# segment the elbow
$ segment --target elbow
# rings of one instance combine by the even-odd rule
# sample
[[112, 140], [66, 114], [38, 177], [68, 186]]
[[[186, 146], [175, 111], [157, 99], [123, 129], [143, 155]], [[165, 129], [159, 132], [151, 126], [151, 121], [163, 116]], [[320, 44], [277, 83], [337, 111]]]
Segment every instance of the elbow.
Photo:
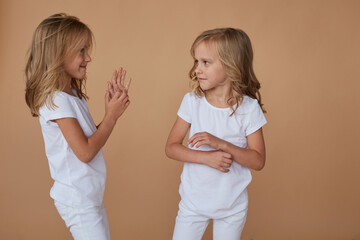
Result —
[[78, 159], [84, 163], [88, 163], [93, 159], [91, 158], [85, 157], [87, 158], [84, 158]]
[[89, 152], [85, 152], [85, 153], [76, 154], [77, 158], [82, 162], [85, 163], [89, 163], [94, 157], [94, 155]]
[[172, 144], [168, 143], [167, 143], [165, 147], [165, 153], [167, 157], [173, 159], [172, 148]]
[[260, 171], [264, 168], [265, 164], [265, 163], [261, 164], [257, 164], [259, 165], [255, 167], [254, 170], [259, 171]]
[[265, 157], [263, 157], [257, 162], [256, 167], [255, 165], [253, 169], [257, 171], [261, 171], [265, 166]]
[[166, 144], [165, 149], [165, 153], [168, 158], [172, 158], [170, 157], [171, 153], [170, 149], [169, 144]]

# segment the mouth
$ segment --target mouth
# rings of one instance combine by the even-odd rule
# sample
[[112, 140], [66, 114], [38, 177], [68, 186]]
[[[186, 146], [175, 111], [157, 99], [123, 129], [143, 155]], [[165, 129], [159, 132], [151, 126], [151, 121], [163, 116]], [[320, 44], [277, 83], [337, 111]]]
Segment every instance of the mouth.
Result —
[[208, 79], [204, 78], [197, 77], [198, 81], [204, 81]]
[[84, 66], [80, 66], [80, 68], [86, 69], [87, 66], [85, 64]]

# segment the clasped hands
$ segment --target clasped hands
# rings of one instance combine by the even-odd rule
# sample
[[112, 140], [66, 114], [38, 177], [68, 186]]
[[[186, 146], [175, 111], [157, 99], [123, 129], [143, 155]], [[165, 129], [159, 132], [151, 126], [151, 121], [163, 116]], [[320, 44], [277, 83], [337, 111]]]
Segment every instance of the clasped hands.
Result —
[[203, 145], [208, 145], [213, 148], [217, 150], [218, 151], [211, 151], [205, 153], [212, 155], [205, 158], [204, 163], [205, 164], [220, 171], [225, 173], [229, 172], [229, 168], [230, 168], [233, 161], [232, 156], [230, 153], [224, 152], [224, 147], [227, 143], [227, 142], [207, 132], [199, 132], [195, 134], [188, 140], [188, 144], [192, 147], [196, 146], [194, 147], [198, 148]]
[[131, 77], [125, 85], [126, 70], [120, 67], [118, 71], [116, 69], [114, 72], [111, 80], [108, 84], [108, 88], [106, 92], [105, 99], [105, 115], [109, 118], [116, 122], [116, 121], [123, 113], [130, 104], [128, 93], [131, 81]]

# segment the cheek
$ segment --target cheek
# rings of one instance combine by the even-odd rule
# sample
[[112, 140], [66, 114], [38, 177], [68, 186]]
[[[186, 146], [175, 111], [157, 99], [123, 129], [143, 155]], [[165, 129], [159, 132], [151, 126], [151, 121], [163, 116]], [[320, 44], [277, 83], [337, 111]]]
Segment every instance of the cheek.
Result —
[[224, 68], [222, 67], [220, 67], [219, 70], [219, 76], [224, 79], [228, 78], [227, 77], [227, 74]]
[[224, 68], [218, 67], [215, 68], [211, 70], [211, 73], [214, 77], [215, 75], [217, 79], [222, 79], [226, 78], [226, 74], [223, 69]]

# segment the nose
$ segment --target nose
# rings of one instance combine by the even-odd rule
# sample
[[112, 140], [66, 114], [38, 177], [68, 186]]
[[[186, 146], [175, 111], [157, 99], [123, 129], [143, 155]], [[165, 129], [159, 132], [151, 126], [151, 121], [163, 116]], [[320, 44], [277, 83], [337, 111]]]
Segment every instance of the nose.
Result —
[[85, 59], [84, 59], [86, 62], [90, 62], [91, 60], [91, 58], [89, 54], [90, 53], [86, 53], [85, 55]]
[[200, 64], [198, 64], [195, 69], [195, 74], [197, 75], [202, 73], [202, 68], [201, 70]]

